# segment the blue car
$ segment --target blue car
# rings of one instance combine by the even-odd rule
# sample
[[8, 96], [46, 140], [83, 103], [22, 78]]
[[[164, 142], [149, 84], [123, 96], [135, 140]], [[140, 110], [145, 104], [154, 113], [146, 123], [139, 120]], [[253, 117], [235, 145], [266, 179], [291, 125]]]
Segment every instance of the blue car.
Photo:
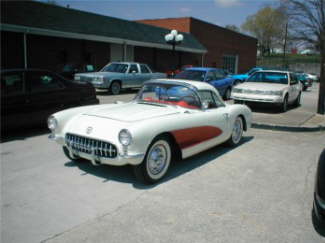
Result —
[[222, 69], [217, 68], [195, 67], [191, 67], [193, 68], [188, 68], [181, 72], [177, 74], [174, 78], [177, 79], [182, 79], [198, 81], [207, 82], [209, 83], [216, 88], [221, 96], [226, 100], [230, 99], [231, 93], [232, 88], [235, 80], [233, 78], [229, 78], [225, 71]]
[[257, 67], [250, 69], [247, 73], [241, 74], [236, 74], [229, 76], [235, 80], [235, 85], [236, 85], [243, 82], [251, 75], [257, 71], [263, 70], [263, 68], [261, 67]]

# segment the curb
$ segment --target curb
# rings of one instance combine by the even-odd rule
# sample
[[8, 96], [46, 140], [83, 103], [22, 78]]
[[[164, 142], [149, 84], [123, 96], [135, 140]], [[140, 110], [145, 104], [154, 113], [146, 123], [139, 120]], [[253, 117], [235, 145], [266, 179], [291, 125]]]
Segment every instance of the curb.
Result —
[[314, 132], [325, 131], [325, 126], [320, 126], [322, 125], [316, 126], [292, 126], [280, 125], [272, 124], [254, 123], [253, 121], [252, 126], [252, 128], [261, 129], [271, 130], [280, 131], [299, 132]]

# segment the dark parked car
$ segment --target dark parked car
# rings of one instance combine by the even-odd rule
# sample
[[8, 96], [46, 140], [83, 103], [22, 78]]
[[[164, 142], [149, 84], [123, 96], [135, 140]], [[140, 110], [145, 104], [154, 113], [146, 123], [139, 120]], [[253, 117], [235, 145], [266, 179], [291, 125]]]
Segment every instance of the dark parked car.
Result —
[[323, 231], [325, 231], [325, 149], [323, 149], [319, 159], [317, 171], [316, 173], [315, 184], [314, 198], [313, 211], [314, 220], [316, 220], [316, 224], [315, 227]]
[[91, 84], [83, 84], [70, 81], [65, 79], [61, 76], [49, 71], [34, 69], [12, 69], [8, 70], [1, 70], [1, 127], [2, 135], [7, 129], [30, 126], [38, 124], [42, 124], [46, 125], [47, 117], [54, 112], [68, 108], [83, 105], [96, 104], [100, 103], [96, 96], [95, 90]]
[[63, 68], [63, 70], [59, 74], [65, 78], [73, 80], [76, 73], [78, 73], [83, 72], [81, 73], [95, 72], [95, 67], [92, 65], [91, 64], [87, 65], [79, 66], [81, 65], [70, 64], [66, 64]]

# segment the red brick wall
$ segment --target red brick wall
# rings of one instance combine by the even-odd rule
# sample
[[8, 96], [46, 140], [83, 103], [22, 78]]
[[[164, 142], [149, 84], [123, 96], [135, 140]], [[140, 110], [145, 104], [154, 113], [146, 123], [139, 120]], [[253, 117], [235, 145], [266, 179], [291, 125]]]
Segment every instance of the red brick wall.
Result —
[[176, 29], [183, 32], [188, 32], [195, 36], [198, 41], [206, 47], [208, 51], [204, 59], [204, 66], [222, 67], [224, 55], [238, 55], [238, 72], [240, 73], [245, 72], [252, 67], [256, 66], [257, 41], [256, 39], [206, 22], [193, 18], [169, 18], [167, 19], [139, 20], [138, 22], [171, 29]]
[[222, 67], [224, 55], [238, 55], [238, 72], [241, 73], [246, 71], [252, 67], [256, 66], [257, 39], [249, 37], [221, 27], [205, 22], [192, 18], [191, 21], [190, 32], [209, 50], [205, 57], [205, 66], [213, 66]]
[[182, 32], [186, 32], [189, 33], [190, 31], [190, 18], [168, 18], [166, 19], [155, 19], [141, 20], [135, 21], [142, 23], [156, 26], [169, 29], [175, 29]]

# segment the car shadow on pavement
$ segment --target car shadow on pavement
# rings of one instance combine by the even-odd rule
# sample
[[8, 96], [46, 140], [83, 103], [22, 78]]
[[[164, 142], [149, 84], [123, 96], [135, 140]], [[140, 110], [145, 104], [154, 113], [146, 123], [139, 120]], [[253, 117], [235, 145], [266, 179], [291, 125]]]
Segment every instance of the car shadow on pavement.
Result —
[[[107, 165], [93, 166], [90, 162], [85, 160], [81, 160], [77, 162], [70, 161], [65, 163], [65, 166], [70, 167], [77, 167], [84, 172], [82, 175], [90, 174], [104, 179], [103, 182], [104, 183], [112, 180], [124, 183], [128, 183], [133, 184], [134, 188], [144, 190], [150, 189], [175, 178], [204, 165], [205, 164], [237, 148], [235, 147], [231, 148], [225, 145], [219, 145], [208, 150], [200, 153], [184, 160], [174, 162], [169, 169], [169, 173], [160, 182], [153, 185], [147, 185], [142, 183], [137, 180], [133, 173], [131, 166], [113, 166]], [[242, 145], [251, 141], [254, 138], [251, 136], [245, 136], [237, 147]]]
[[44, 126], [45, 127], [37, 128], [23, 128], [7, 131], [2, 132], [0, 142], [2, 143], [20, 140], [24, 140], [31, 137], [38, 136], [46, 134], [50, 134], [50, 133], [49, 129]]
[[281, 109], [279, 107], [275, 106], [261, 106], [257, 104], [255, 105], [249, 105], [249, 108], [254, 112], [258, 113], [273, 114], [284, 114], [289, 111], [300, 107], [301, 106], [288, 105], [287, 111], [285, 112], [281, 111]]

